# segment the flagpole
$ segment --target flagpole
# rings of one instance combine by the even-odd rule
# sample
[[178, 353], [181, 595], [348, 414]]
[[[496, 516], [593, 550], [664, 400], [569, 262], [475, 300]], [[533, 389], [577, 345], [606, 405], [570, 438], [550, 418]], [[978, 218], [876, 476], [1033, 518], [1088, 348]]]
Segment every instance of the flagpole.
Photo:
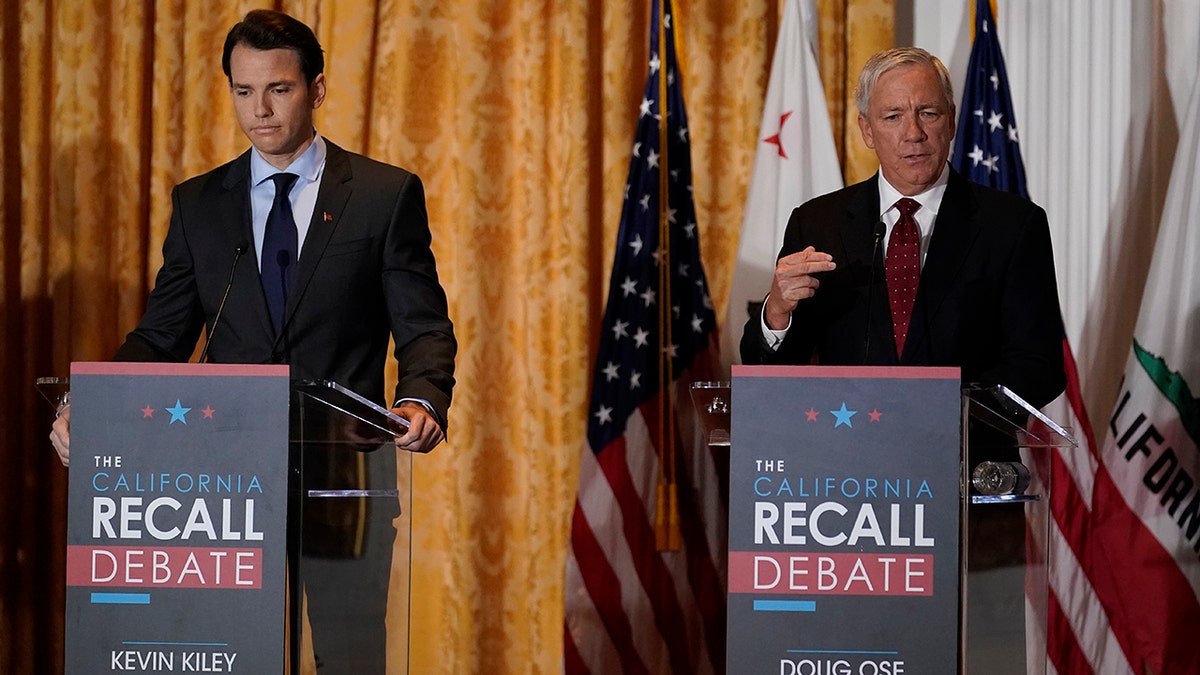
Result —
[[675, 417], [673, 404], [671, 347], [672, 343], [671, 260], [670, 256], [671, 240], [669, 217], [668, 92], [667, 81], [668, 71], [666, 17], [666, 0], [659, 0], [653, 4], [657, 5], [658, 31], [658, 59], [660, 63], [658, 78], [659, 118], [659, 198], [658, 202], [659, 248], [658, 284], [659, 288], [659, 400], [661, 413], [658, 440], [660, 452], [660, 475], [656, 495], [656, 514], [655, 519], [656, 547], [659, 551], [678, 550], [680, 546], [678, 499], [676, 478]]

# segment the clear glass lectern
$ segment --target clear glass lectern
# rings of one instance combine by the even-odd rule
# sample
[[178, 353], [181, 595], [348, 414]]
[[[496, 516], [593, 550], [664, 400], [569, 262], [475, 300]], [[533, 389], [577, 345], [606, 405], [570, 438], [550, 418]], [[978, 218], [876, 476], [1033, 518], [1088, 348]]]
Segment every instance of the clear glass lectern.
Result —
[[1003, 386], [965, 388], [963, 394], [962, 436], [964, 444], [962, 526], [962, 672], [1043, 675], [1047, 672], [1045, 644], [1049, 572], [1052, 563], [1049, 537], [1052, 484], [1050, 467], [1055, 450], [1078, 447], [1070, 430], [1053, 421]]
[[293, 488], [289, 510], [289, 569], [297, 570], [301, 584], [289, 584], [289, 673], [344, 672], [402, 675], [408, 672], [411, 540], [411, 453], [397, 450], [393, 438], [404, 433], [407, 421], [334, 382], [314, 381], [293, 384], [290, 482]]

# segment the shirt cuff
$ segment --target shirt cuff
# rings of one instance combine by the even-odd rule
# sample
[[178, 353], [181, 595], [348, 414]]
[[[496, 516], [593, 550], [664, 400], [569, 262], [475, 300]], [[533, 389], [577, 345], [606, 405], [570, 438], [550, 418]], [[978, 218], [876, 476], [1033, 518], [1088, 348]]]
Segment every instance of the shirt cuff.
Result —
[[788, 317], [788, 323], [784, 329], [776, 330], [770, 329], [765, 320], [765, 312], [766, 302], [764, 301], [760, 316], [760, 322], [765, 346], [772, 352], [777, 351], [780, 345], [786, 336], [791, 324], [791, 316]]
[[437, 413], [431, 404], [427, 400], [416, 398], [400, 398], [394, 403], [393, 408], [399, 408], [403, 403], [410, 402], [414, 402], [419, 404], [426, 409], [429, 413], [440, 426], [442, 424]]

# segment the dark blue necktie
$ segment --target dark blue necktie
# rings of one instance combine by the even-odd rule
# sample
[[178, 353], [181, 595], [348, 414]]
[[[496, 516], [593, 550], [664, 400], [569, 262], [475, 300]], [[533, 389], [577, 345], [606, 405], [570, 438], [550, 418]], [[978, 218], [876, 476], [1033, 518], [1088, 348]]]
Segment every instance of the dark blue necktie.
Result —
[[261, 278], [273, 325], [277, 333], [281, 328], [290, 279], [297, 259], [298, 235], [289, 197], [290, 188], [299, 176], [289, 173], [277, 173], [270, 177], [275, 183], [274, 201], [267, 217], [263, 241], [261, 264]]

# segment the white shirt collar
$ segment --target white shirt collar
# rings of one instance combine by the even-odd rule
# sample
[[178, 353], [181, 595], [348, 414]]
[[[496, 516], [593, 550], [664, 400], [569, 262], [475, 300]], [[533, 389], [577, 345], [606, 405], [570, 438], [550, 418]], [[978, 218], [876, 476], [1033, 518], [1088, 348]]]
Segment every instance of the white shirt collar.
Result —
[[[946, 162], [942, 172], [932, 187], [923, 192], [911, 197], [922, 205], [918, 213], [930, 218], [930, 223], [938, 212], [947, 187], [950, 170], [950, 166]], [[880, 169], [878, 185], [880, 198], [880, 217], [894, 209], [895, 202], [906, 196], [889, 183]], [[890, 220], [894, 221], [898, 216], [893, 215]], [[922, 220], [919, 216], [918, 220]]]
[[[303, 182], [308, 183], [315, 182], [319, 177], [325, 161], [327, 151], [326, 144], [320, 134], [315, 134], [314, 140], [307, 149], [290, 164], [284, 171], [298, 175]], [[250, 157], [251, 179], [251, 185], [256, 186], [280, 171], [265, 160], [256, 148], [252, 148]]]

